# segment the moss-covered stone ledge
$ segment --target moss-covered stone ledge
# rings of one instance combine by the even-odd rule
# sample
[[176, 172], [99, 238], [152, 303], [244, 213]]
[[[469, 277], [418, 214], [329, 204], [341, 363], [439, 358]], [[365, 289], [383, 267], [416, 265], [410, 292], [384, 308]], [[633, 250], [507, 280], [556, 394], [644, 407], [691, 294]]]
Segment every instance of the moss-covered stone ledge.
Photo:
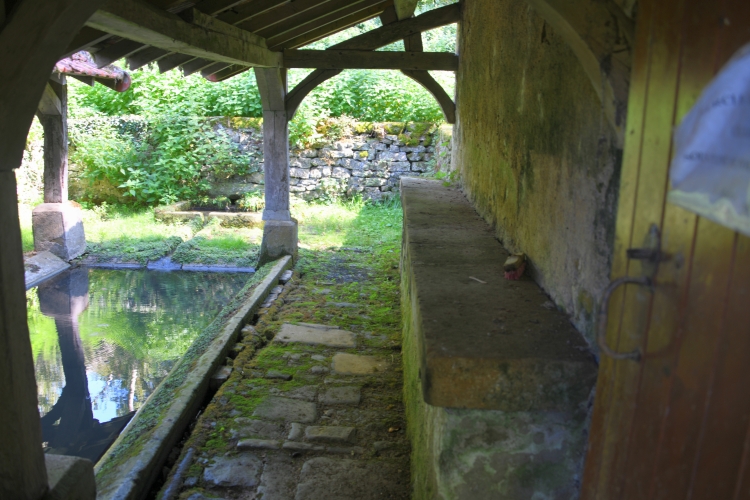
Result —
[[98, 500], [133, 500], [145, 497], [172, 449], [177, 443], [203, 403], [209, 387], [209, 380], [226, 357], [230, 348], [236, 340], [242, 327], [255, 313], [278, 281], [282, 273], [293, 265], [291, 257], [285, 257], [260, 268], [247, 284], [193, 343], [180, 361], [139, 410], [123, 432], [95, 467]]
[[502, 266], [508, 255], [460, 191], [438, 181], [402, 178], [401, 192], [404, 215], [404, 232], [402, 258], [402, 306], [404, 326], [403, 348], [407, 417], [412, 449], [412, 476], [415, 499], [534, 498], [569, 498], [575, 495], [584, 453], [588, 402], [596, 379], [596, 364], [582, 337], [535, 283], [527, 278], [512, 282], [504, 279]]

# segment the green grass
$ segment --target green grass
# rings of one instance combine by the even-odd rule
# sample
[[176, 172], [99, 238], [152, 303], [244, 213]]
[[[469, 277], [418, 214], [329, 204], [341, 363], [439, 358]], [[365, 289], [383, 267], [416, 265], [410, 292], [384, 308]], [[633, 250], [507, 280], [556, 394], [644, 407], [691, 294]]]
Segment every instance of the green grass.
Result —
[[242, 267], [253, 267], [257, 262], [260, 242], [262, 237], [262, 230], [258, 228], [225, 228], [216, 223], [212, 223], [200, 231], [190, 240], [179, 245], [172, 257], [175, 262], [186, 264], [221, 265], [230, 265]]

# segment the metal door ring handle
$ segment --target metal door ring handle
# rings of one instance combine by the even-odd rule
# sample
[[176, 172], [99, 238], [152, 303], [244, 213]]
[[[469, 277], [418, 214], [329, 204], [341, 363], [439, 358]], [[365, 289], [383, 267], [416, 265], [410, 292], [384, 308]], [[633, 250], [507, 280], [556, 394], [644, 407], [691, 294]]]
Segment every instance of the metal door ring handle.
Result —
[[598, 315], [597, 336], [597, 342], [602, 352], [606, 355], [617, 360], [631, 359], [637, 362], [641, 360], [641, 353], [639, 349], [625, 353], [616, 352], [607, 345], [606, 340], [606, 330], [608, 319], [608, 305], [611, 295], [619, 286], [631, 283], [651, 287], [653, 282], [648, 277], [642, 276], [640, 277], [621, 277], [611, 283], [604, 292], [602, 298]]

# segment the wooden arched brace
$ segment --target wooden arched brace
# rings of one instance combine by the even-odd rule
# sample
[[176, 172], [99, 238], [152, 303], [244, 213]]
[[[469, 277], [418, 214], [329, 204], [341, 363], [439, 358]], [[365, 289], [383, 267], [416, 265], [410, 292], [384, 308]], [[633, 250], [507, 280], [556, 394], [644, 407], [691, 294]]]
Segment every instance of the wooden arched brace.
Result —
[[584, 0], [577, 2], [568, 2], [564, 0], [527, 0], [536, 11], [568, 44], [580, 62], [602, 104], [605, 116], [615, 131], [619, 147], [624, 146], [625, 122], [632, 55], [632, 45], [635, 29], [633, 20], [612, 0]]
[[402, 73], [411, 78], [424, 87], [436, 100], [440, 106], [447, 124], [455, 124], [456, 118], [456, 107], [454, 102], [440, 84], [425, 70], [402, 70]]
[[327, 80], [341, 73], [342, 70], [332, 69], [325, 70], [317, 69], [296, 85], [294, 89], [288, 93], [285, 100], [285, 104], [288, 120], [291, 120], [305, 97], [315, 88]]

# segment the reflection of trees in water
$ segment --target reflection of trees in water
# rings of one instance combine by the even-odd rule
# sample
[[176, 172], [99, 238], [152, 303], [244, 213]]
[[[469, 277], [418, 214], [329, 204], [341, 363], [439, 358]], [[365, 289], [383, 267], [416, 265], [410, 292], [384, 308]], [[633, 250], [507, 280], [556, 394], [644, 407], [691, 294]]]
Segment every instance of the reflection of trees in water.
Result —
[[[108, 440], [124, 426], [133, 410], [138, 408], [166, 375], [199, 333], [246, 282], [248, 276], [204, 273], [164, 273], [141, 271], [114, 271], [79, 268], [63, 274], [27, 294], [30, 327], [45, 440], [54, 451], [85, 456], [95, 461], [108, 445]], [[117, 418], [108, 423], [99, 423], [91, 413], [106, 405], [115, 405]], [[89, 381], [98, 378], [104, 383], [89, 395]]]

